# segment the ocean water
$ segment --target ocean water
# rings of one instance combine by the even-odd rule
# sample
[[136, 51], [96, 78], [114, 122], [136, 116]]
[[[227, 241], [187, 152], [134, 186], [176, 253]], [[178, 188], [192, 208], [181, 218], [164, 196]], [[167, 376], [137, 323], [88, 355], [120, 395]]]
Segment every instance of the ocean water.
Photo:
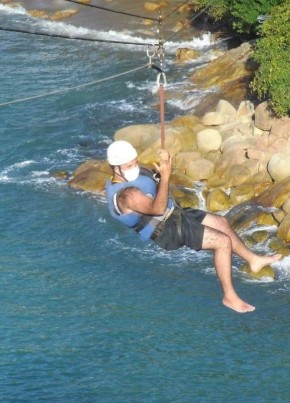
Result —
[[[64, 180], [55, 180], [50, 173], [60, 170], [71, 172], [89, 158], [103, 158], [117, 128], [136, 123], [157, 123], [159, 118], [154, 71], [145, 69], [114, 79], [73, 90], [79, 84], [90, 83], [146, 64], [148, 60], [144, 47], [111, 45], [27, 35], [0, 31], [0, 104], [70, 88], [67, 92], [0, 106], [0, 190], [1, 194], [0, 273], [0, 402], [8, 402], [220, 402], [228, 401], [253, 402], [289, 402], [289, 322], [290, 310], [289, 287], [290, 281], [289, 260], [285, 259], [275, 266], [279, 277], [276, 281], [253, 281], [237, 271], [241, 261], [234, 259], [234, 281], [238, 294], [256, 306], [255, 313], [240, 315], [223, 307], [210, 253], [185, 250], [164, 253], [153, 244], [144, 244], [134, 234], [110, 219], [105, 201], [91, 194], [70, 189]], [[204, 36], [192, 42], [203, 52], [200, 60], [183, 68], [173, 65], [174, 48], [184, 44], [177, 41], [168, 43], [168, 91], [183, 91], [188, 93], [187, 101], [171, 97], [166, 104], [166, 120], [188, 113], [202, 96], [186, 82], [186, 73], [212, 58], [210, 36]], [[61, 34], [102, 35], [98, 30], [81, 30], [66, 23], [50, 23], [30, 18], [22, 8], [16, 10], [0, 5], [0, 26], [40, 29]], [[124, 38], [120, 32], [111, 30], [110, 37]], [[136, 39], [133, 34], [128, 33], [128, 38]]]

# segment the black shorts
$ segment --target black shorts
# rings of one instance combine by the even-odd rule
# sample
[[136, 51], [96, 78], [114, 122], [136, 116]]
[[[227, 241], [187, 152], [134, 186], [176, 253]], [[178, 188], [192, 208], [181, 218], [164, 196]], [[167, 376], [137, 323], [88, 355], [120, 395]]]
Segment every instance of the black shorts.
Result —
[[198, 209], [184, 208], [186, 209], [175, 208], [174, 212], [171, 215], [165, 222], [161, 233], [157, 237], [153, 237], [155, 243], [159, 245], [162, 248], [168, 250], [174, 250], [179, 248], [185, 246], [198, 251], [202, 248], [202, 244], [205, 226], [201, 224], [207, 213], [204, 211]]

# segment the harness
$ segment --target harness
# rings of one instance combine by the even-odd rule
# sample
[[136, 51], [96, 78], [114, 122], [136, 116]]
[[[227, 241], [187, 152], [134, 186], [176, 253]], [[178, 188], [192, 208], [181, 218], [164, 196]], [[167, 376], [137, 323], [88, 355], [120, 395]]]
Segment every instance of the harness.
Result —
[[167, 208], [165, 214], [162, 216], [151, 216], [145, 215], [135, 212], [124, 214], [119, 210], [117, 202], [118, 195], [125, 189], [129, 187], [135, 187], [141, 190], [145, 194], [153, 198], [157, 195], [158, 183], [153, 178], [154, 172], [145, 168], [141, 168], [139, 177], [135, 181], [116, 183], [106, 182], [106, 191], [109, 210], [112, 217], [138, 232], [142, 240], [147, 240], [151, 239], [153, 232], [154, 234], [157, 227], [160, 231], [161, 223], [166, 221], [172, 213], [174, 209], [174, 203], [173, 199], [169, 198]]

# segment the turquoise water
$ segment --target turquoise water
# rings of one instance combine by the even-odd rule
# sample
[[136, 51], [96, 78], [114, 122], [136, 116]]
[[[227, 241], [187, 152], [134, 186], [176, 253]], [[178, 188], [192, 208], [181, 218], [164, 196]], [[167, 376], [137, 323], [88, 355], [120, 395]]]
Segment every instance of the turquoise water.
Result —
[[[130, 124], [158, 122], [158, 111], [155, 107], [154, 74], [149, 70], [141, 70], [127, 77], [109, 81], [80, 90], [0, 107], [0, 132], [1, 150], [0, 165], [1, 219], [0, 250], [1, 300], [0, 321], [0, 402], [222, 402], [226, 401], [257, 402], [289, 402], [289, 274], [287, 258], [277, 266], [278, 281], [255, 282], [244, 277], [236, 270], [240, 263], [235, 259], [234, 281], [238, 292], [258, 309], [252, 314], [240, 315], [222, 307], [220, 290], [214, 272], [210, 253], [183, 250], [166, 253], [154, 245], [144, 244], [133, 234], [110, 219], [104, 202], [93, 195], [72, 190], [63, 181], [55, 180], [49, 173], [62, 169], [71, 172], [82, 162], [90, 158], [103, 157], [116, 129]], [[147, 63], [142, 49], [111, 47], [87, 43], [1, 32], [0, 51], [0, 103], [88, 83]], [[28, 25], [42, 24], [29, 18], [24, 12], [17, 14], [3, 6], [0, 10], [0, 24]], [[172, 102], [167, 105], [167, 119], [186, 113], [186, 105]], [[63, 24], [60, 32], [73, 29]]]

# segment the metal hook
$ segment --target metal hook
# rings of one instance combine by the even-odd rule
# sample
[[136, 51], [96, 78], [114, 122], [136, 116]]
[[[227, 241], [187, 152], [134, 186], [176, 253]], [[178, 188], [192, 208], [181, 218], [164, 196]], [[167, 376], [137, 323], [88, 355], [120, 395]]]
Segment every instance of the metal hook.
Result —
[[[155, 45], [151, 44], [147, 45], [147, 55], [149, 59], [149, 65], [153, 64], [152, 63], [152, 59], [156, 54], [156, 49]], [[152, 49], [150, 53], [150, 45]]]
[[[166, 86], [167, 84], [166, 77], [165, 73], [161, 72], [163, 73], [159, 73], [157, 76], [157, 78], [156, 83], [159, 88], [161, 84], [162, 85]], [[162, 82], [160, 85], [160, 80], [162, 76], [163, 81], [163, 85]]]

